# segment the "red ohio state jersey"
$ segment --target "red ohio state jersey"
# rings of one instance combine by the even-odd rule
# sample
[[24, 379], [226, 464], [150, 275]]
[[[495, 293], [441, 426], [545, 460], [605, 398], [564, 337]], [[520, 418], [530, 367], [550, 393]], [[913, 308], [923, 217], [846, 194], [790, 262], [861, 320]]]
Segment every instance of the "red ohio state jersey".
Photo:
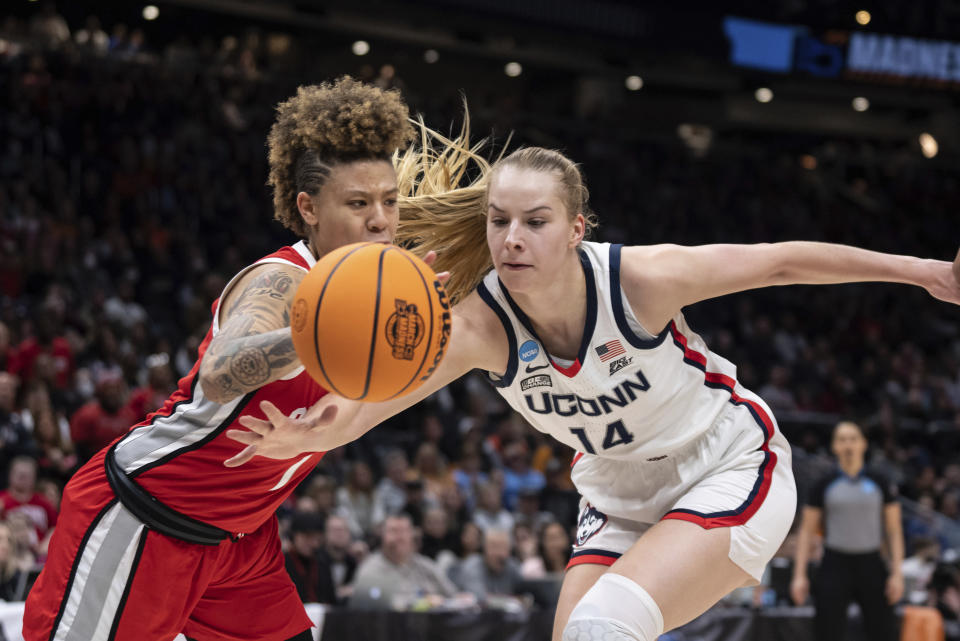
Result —
[[[115, 444], [116, 461], [140, 486], [165, 505], [191, 517], [234, 533], [252, 532], [269, 518], [322, 457], [323, 453], [307, 453], [286, 461], [257, 457], [238, 468], [227, 468], [222, 463], [244, 447], [223, 435], [227, 429], [246, 429], [237, 422], [243, 414], [265, 419], [259, 407], [261, 401], [269, 400], [288, 416], [300, 417], [326, 393], [301, 367], [280, 379], [224, 404], [219, 404], [205, 397], [199, 381], [198, 371], [209, 343], [219, 330], [219, 302], [222, 297], [213, 303], [213, 322], [199, 349], [199, 357], [189, 374], [179, 381], [178, 388], [157, 411], [135, 426]], [[282, 263], [308, 271], [316, 261], [302, 241], [291, 247], [284, 247], [242, 270], [227, 285], [225, 292], [253, 267], [267, 263]]]

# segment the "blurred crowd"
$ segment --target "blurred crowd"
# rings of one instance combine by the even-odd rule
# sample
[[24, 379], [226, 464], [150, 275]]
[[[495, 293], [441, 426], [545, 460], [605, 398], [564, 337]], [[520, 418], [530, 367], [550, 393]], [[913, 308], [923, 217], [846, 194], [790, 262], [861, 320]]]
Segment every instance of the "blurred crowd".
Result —
[[[0, 479], [7, 479], [0, 528], [0, 598], [21, 599], [42, 560], [63, 485], [82, 462], [159, 406], [191, 366], [210, 321], [210, 306], [230, 277], [249, 262], [292, 240], [272, 219], [264, 142], [276, 103], [293, 92], [295, 84], [259, 71], [268, 43], [235, 38], [219, 48], [175, 41], [151, 46], [137, 30], [90, 20], [69, 26], [49, 3], [29, 22], [6, 20], [0, 35], [0, 302]], [[305, 601], [396, 608], [478, 603], [505, 608], [552, 602], [569, 553], [579, 504], [568, 474], [572, 453], [531, 429], [474, 373], [352, 444], [330, 453], [281, 511], [288, 567]], [[831, 466], [826, 448], [831, 427], [841, 417], [860, 420], [872, 443], [870, 463], [892, 478], [914, 507], [906, 517], [912, 601], [931, 600], [960, 620], [960, 586], [957, 582], [960, 516], [960, 324], [956, 310], [906, 286], [852, 285], [828, 288], [778, 288], [707, 301], [689, 310], [688, 317], [714, 351], [739, 364], [739, 380], [768, 400], [795, 449], [801, 493]], [[516, 131], [521, 142], [562, 147], [583, 165], [601, 221], [599, 240], [638, 243], [768, 242], [792, 239], [827, 240], [923, 257], [953, 258], [957, 240], [958, 175], [944, 168], [870, 159], [844, 141], [820, 141], [813, 151], [818, 162], [800, 161], [791, 138], [731, 139], [698, 157], [680, 142], [626, 142], [608, 122], [575, 127], [578, 107], [572, 100], [530, 132]], [[502, 100], [483, 94], [473, 101], [476, 132], [537, 116], [538, 98], [523, 94]], [[410, 86], [410, 105], [439, 127], [458, 116], [457, 97]], [[181, 64], [201, 50], [223, 63], [207, 68]], [[775, 575], [752, 599], [761, 604], [778, 599]], [[388, 87], [401, 84], [394, 68], [370, 76]], [[312, 78], [348, 71], [330, 68]]]

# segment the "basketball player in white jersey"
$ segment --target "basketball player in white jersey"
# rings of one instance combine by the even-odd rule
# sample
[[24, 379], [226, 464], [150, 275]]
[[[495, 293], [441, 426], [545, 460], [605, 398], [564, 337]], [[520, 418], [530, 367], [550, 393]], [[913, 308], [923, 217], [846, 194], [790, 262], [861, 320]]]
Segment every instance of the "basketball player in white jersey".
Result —
[[[460, 290], [474, 284], [492, 263], [493, 269], [455, 307], [450, 349], [434, 375], [413, 395], [382, 404], [352, 403], [329, 395], [298, 421], [262, 405], [270, 421], [240, 419], [249, 430], [227, 434], [248, 447], [226, 463], [239, 465], [256, 455], [279, 458], [337, 447], [476, 367], [486, 371], [502, 396], [535, 427], [578, 450], [571, 476], [582, 496], [577, 536], [557, 607], [553, 640], [616, 639], [647, 641], [698, 616], [734, 588], [756, 583], [790, 528], [797, 502], [789, 448], [765, 402], [737, 382], [735, 366], [712, 352], [686, 324], [681, 308], [699, 301], [739, 291], [776, 285], [883, 281], [918, 285], [943, 301], [960, 304], [960, 253], [954, 263], [878, 253], [846, 246], [809, 242], [688, 247], [669, 245], [624, 247], [583, 241], [592, 222], [579, 169], [559, 152], [529, 147], [488, 166], [472, 157], [486, 171], [478, 184], [452, 193], [418, 194], [401, 213], [401, 228], [426, 222], [430, 235], [421, 237], [422, 249], [442, 247]], [[332, 403], [339, 408], [336, 422], [319, 427], [311, 420]], [[469, 235], [485, 234], [488, 254], [479, 262]], [[461, 161], [469, 155], [467, 145], [441, 140], [459, 150]], [[454, 175], [457, 162], [447, 155], [445, 170]]]

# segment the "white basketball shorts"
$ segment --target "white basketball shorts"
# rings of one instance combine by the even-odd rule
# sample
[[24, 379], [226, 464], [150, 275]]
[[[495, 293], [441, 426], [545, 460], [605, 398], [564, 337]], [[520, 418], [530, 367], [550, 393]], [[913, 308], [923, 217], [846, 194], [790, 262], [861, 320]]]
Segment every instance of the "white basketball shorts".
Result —
[[612, 565], [650, 527], [662, 519], [682, 519], [706, 528], [731, 527], [730, 559], [758, 581], [789, 531], [795, 515], [797, 495], [791, 467], [791, 450], [764, 401], [739, 387], [727, 408], [704, 434], [672, 453], [647, 460], [619, 460], [578, 453], [573, 462], [572, 478], [581, 495], [580, 516], [569, 566], [585, 563]]

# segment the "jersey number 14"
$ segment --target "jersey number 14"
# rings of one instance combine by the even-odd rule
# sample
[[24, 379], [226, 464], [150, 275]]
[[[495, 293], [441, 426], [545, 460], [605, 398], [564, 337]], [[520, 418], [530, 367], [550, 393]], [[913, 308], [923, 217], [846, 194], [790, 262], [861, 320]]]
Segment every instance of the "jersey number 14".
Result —
[[[627, 430], [622, 420], [618, 420], [607, 425], [607, 429], [602, 444], [603, 450], [622, 444], [630, 444], [634, 439], [634, 435]], [[596, 451], [589, 439], [584, 428], [577, 427], [569, 429], [580, 441], [584, 447], [584, 451], [589, 454], [596, 454]]]

